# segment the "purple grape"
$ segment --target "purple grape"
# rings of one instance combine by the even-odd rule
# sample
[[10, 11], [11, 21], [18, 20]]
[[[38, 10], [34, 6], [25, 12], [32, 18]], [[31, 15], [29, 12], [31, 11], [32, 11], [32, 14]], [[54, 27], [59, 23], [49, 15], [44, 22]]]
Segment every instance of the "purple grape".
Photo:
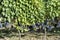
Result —
[[57, 28], [59, 28], [60, 26], [60, 21], [58, 21]]
[[48, 25], [47, 27], [48, 31], [52, 31], [52, 30], [54, 27], [55, 26]]
[[5, 27], [7, 28], [11, 28], [12, 25], [8, 22], [5, 22]]
[[41, 25], [41, 30], [45, 30], [45, 26], [43, 22]]
[[40, 23], [37, 23], [34, 25], [39, 26], [40, 26]]
[[28, 27], [30, 32], [31, 31], [33, 30], [33, 26], [31, 25]]
[[41, 26], [44, 26], [44, 23], [41, 23]]

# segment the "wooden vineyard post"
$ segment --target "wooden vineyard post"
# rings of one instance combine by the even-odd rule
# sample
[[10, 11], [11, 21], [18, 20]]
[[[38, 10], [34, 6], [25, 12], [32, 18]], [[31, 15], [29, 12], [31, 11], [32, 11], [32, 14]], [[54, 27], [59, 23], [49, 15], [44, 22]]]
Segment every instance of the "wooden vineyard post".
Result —
[[48, 40], [46, 39], [47, 37], [46, 32], [47, 34], [46, 29], [46, 25], [45, 27], [45, 33], [44, 40]]
[[21, 35], [20, 30], [18, 30], [19, 38], [19, 40], [21, 40]]

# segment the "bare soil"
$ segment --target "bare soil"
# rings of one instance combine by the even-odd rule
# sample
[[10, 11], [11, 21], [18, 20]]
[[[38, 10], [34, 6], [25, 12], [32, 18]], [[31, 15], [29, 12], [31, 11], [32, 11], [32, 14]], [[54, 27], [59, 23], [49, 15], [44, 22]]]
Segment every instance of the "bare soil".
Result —
[[[23, 32], [20, 38], [20, 40], [60, 40], [60, 35], [55, 34], [57, 35], [54, 34], [50, 34], [48, 33], [46, 37], [44, 33], [34, 33], [36, 34], [32, 33], [24, 33], [23, 35]], [[8, 35], [7, 33], [4, 37], [3, 35], [3, 38], [0, 38], [0, 40], [19, 40], [19, 36], [18, 33], [12, 33]]]

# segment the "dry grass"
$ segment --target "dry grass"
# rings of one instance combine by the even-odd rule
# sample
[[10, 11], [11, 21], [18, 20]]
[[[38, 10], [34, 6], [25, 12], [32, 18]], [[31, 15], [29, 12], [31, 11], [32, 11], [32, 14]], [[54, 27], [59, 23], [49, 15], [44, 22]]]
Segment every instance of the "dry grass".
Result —
[[[45, 36], [42, 32], [40, 35], [38, 35], [31, 33], [25, 33], [25, 36], [21, 36], [21, 40], [46, 40], [44, 39], [49, 40], [60, 40], [60, 36], [56, 35], [52, 35], [46, 36], [46, 39]], [[15, 35], [19, 35], [16, 33], [17, 34], [13, 33], [13, 36], [4, 36], [4, 38], [0, 38], [0, 40], [19, 40], [19, 37]], [[10, 33], [10, 35], [11, 35], [11, 34]]]
[[[37, 38], [35, 37], [26, 36], [20, 39], [23, 40], [45, 40], [44, 37], [45, 36], [41, 36]], [[47, 40], [60, 40], [60, 36], [50, 36], [45, 39]], [[1, 38], [0, 40], [19, 40], [19, 37], [15, 37], [17, 36], [13, 37], [9, 38], [10, 37], [6, 37], [3, 39]]]

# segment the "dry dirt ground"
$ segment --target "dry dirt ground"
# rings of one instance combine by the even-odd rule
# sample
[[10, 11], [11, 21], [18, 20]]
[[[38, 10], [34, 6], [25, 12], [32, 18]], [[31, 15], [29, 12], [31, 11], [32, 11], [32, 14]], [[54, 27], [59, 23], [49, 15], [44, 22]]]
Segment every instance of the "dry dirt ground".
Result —
[[[20, 40], [60, 40], [60, 37], [58, 36], [54, 36], [46, 37], [46, 39], [43, 37], [45, 36], [41, 36], [38, 38], [34, 37], [30, 37], [26, 36], [20, 39]], [[20, 37], [14, 37], [8, 38], [10, 37], [6, 37], [4, 38], [0, 38], [0, 40], [19, 40], [19, 38]]]
[[[32, 33], [28, 33], [26, 34], [21, 36], [20, 39], [21, 40], [60, 40], [60, 36], [58, 35], [53, 35], [55, 34], [46, 36], [44, 34], [36, 35]], [[0, 38], [0, 40], [19, 40], [19, 38], [18, 34], [13, 33], [13, 35], [11, 36], [4, 36], [4, 38]], [[11, 35], [11, 34], [10, 33], [10, 35]]]

